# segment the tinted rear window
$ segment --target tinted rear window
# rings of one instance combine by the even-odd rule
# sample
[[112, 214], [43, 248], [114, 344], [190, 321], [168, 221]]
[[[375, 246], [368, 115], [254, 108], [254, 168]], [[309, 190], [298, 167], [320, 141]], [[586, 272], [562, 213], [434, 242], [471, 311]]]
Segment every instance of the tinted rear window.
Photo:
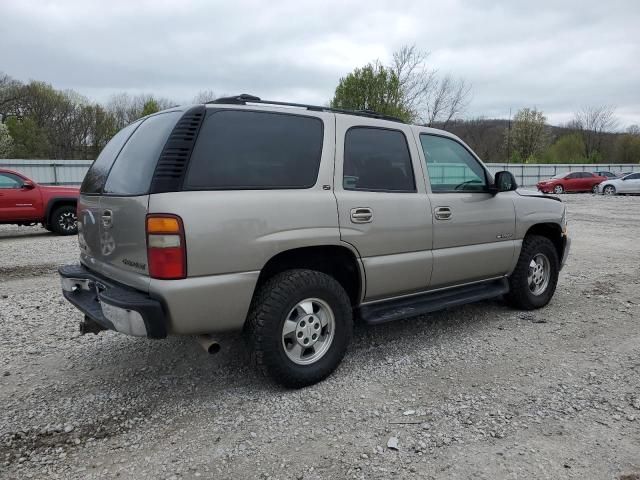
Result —
[[81, 186], [81, 192], [91, 194], [101, 193], [108, 174], [118, 154], [130, 136], [140, 124], [139, 120], [121, 130], [108, 142], [90, 168], [85, 177]]
[[104, 189], [104, 193], [115, 195], [142, 195], [148, 193], [150, 185], [157, 162], [168, 137], [176, 123], [183, 114], [179, 111], [173, 111], [152, 116], [146, 119], [133, 133], [120, 152], [108, 176]]
[[247, 189], [310, 188], [316, 183], [323, 142], [323, 123], [318, 118], [287, 114], [245, 111], [218, 111], [209, 115], [202, 126], [190, 160], [189, 168], [184, 185], [185, 189]]
[[353, 127], [345, 134], [344, 157], [343, 188], [349, 190], [415, 192], [415, 185], [411, 159], [405, 135], [401, 131], [369, 127]]

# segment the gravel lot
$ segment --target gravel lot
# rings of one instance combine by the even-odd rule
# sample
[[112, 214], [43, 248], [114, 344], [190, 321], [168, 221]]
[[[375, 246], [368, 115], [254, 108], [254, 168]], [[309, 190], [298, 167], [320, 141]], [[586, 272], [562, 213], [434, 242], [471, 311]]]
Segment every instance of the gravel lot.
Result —
[[[534, 313], [515, 312], [496, 300], [379, 327], [357, 326], [352, 346], [340, 369], [325, 382], [300, 391], [283, 390], [268, 383], [247, 366], [247, 354], [239, 337], [224, 338], [221, 354], [207, 356], [192, 338], [174, 338], [158, 342], [110, 333], [78, 336], [79, 313], [61, 298], [55, 266], [77, 260], [76, 238], [58, 238], [39, 228], [0, 227], [0, 478], [305, 478], [457, 478], [640, 479], [640, 197], [601, 197], [566, 194], [573, 249], [551, 305]], [[387, 447], [396, 438], [397, 450]]]

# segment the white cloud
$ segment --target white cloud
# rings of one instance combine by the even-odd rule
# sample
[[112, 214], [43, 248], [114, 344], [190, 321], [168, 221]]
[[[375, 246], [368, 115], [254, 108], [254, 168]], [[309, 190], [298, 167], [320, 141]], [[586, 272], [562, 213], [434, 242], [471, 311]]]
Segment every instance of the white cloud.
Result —
[[49, 1], [22, 0], [18, 2], [0, 2], [0, 17], [3, 27], [0, 69], [16, 78], [45, 80], [60, 88], [71, 88], [100, 101], [117, 91], [152, 92], [182, 101], [190, 99], [201, 88], [223, 93], [249, 92], [268, 98], [327, 103], [340, 76], [377, 58], [387, 62], [395, 48], [408, 43], [432, 52], [430, 60], [438, 70], [463, 77], [473, 85], [473, 98], [468, 115], [504, 116], [522, 106], [538, 106], [552, 122], [564, 122], [580, 105], [617, 105], [622, 124], [640, 123], [640, 29], [640, 4], [637, 0], [601, 2], [540, 0], [536, 2], [459, 0], [443, 2], [375, 1], [243, 1], [227, 2], [191, 1]]

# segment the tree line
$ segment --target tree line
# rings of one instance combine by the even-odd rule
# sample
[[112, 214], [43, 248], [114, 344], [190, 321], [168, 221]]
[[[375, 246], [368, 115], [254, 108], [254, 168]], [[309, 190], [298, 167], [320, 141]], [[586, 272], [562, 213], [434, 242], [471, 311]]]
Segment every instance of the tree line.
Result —
[[[394, 53], [388, 65], [376, 60], [356, 69], [340, 79], [329, 105], [335, 108], [372, 111], [396, 117], [407, 122], [444, 129], [458, 135], [484, 160], [490, 162], [537, 163], [640, 163], [640, 127], [635, 125], [620, 133], [614, 108], [607, 106], [586, 106], [578, 110], [566, 125], [552, 126], [547, 123], [544, 113], [536, 108], [521, 108], [510, 120], [479, 118], [463, 119], [471, 99], [472, 86], [464, 79], [441, 73], [429, 65], [429, 53], [412, 46], [404, 46]], [[120, 93], [112, 96], [103, 104], [92, 101], [72, 90], [57, 90], [47, 83], [35, 81], [24, 83], [0, 73], [0, 158], [94, 159], [117, 131], [139, 118], [177, 104], [172, 100], [147, 94], [135, 95]], [[202, 103], [217, 98], [213, 90], [202, 90], [192, 99], [192, 103]]]

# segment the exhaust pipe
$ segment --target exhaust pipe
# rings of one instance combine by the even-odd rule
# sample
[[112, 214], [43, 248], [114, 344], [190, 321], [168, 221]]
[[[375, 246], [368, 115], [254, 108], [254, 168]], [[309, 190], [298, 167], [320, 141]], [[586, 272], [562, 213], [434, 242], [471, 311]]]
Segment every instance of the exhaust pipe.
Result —
[[209, 333], [204, 335], [199, 335], [195, 337], [198, 342], [207, 353], [212, 354], [218, 353], [220, 350], [220, 345]]

